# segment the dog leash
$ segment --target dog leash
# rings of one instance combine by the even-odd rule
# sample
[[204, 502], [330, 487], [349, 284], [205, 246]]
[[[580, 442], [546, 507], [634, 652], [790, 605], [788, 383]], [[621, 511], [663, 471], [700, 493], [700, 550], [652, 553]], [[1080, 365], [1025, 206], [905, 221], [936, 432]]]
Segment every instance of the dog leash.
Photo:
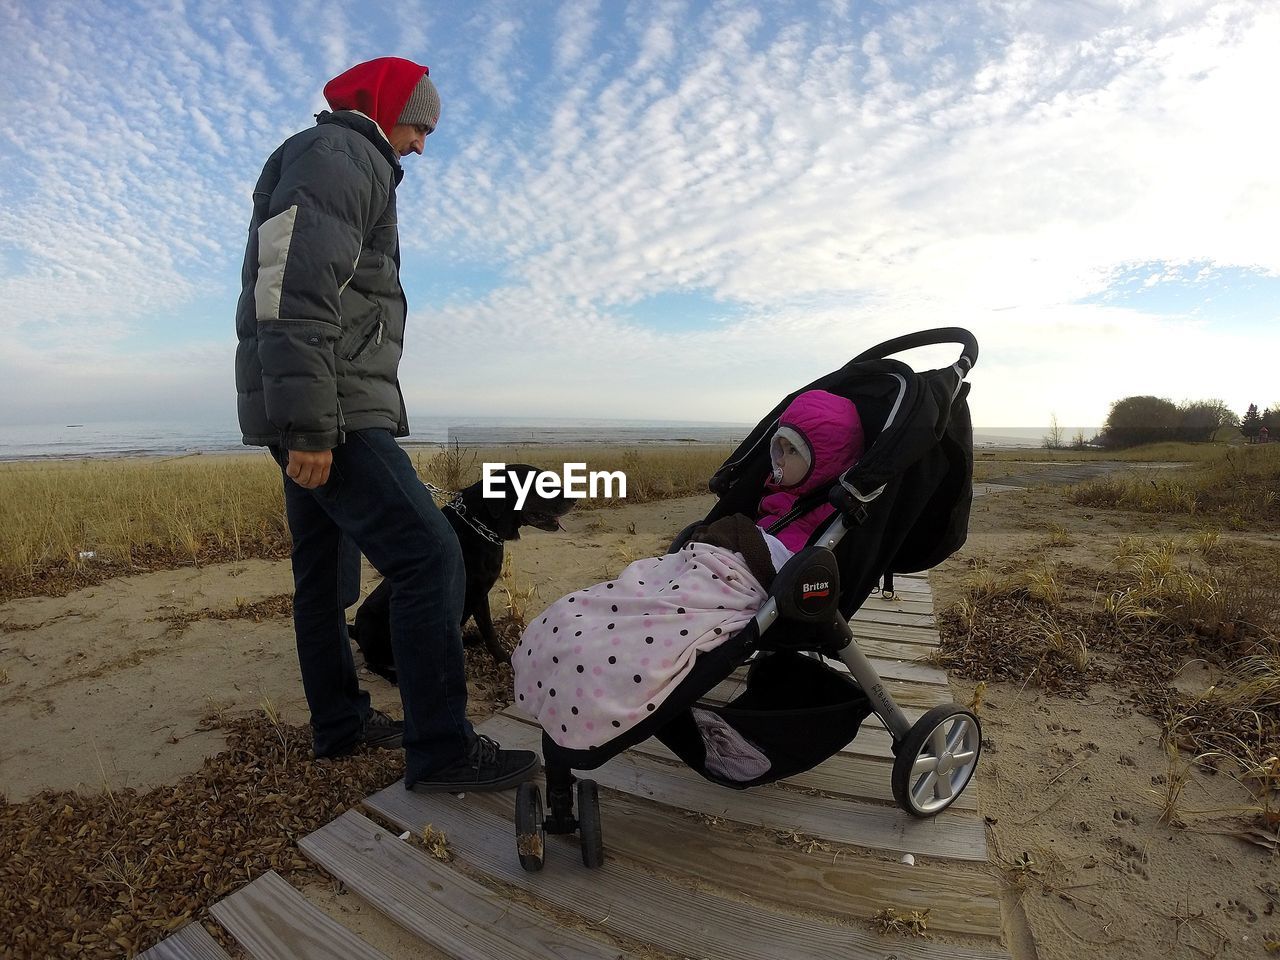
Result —
[[460, 493], [453, 494], [437, 487], [429, 482], [425, 482], [425, 486], [431, 494], [452, 498], [440, 509], [450, 509], [468, 526], [480, 536], [498, 546], [504, 546], [505, 541], [486, 526], [480, 520], [469, 515]]

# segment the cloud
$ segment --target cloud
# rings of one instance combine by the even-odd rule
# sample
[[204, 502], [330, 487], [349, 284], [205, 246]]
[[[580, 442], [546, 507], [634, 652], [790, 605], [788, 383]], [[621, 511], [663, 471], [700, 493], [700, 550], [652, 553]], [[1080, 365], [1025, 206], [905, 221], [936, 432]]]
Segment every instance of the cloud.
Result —
[[628, 28], [641, 37], [638, 52], [628, 72], [636, 81], [662, 68], [670, 62], [676, 50], [676, 34], [688, 6], [678, 0], [665, 0], [644, 8], [649, 18], [644, 21], [635, 7], [628, 13]]
[[600, 0], [581, 0], [581, 2], [565, 2], [557, 12], [555, 19], [558, 36], [553, 49], [553, 65], [556, 70], [565, 73], [577, 68], [590, 52], [593, 36], [598, 26], [597, 17], [600, 7]]
[[527, 77], [524, 70], [517, 63], [513, 55], [522, 29], [522, 23], [513, 19], [488, 18], [480, 16], [489, 21], [482, 28], [488, 37], [488, 41], [473, 64], [472, 71], [476, 85], [481, 92], [499, 106], [510, 109], [517, 105], [517, 89], [524, 88]]
[[[1135, 264], [1201, 264], [1280, 275], [1280, 187], [1273, 174], [1280, 129], [1258, 119], [1258, 96], [1280, 86], [1280, 11], [1256, 2], [922, 2], [881, 8], [831, 2], [804, 18], [752, 3], [560, 4], [551, 17], [500, 5], [461, 15], [415, 3], [385, 22], [342, 6], [304, 0], [291, 9], [177, 6], [126, 19], [101, 6], [10, 6], [0, 13], [0, 39], [10, 57], [1, 77], [23, 117], [0, 132], [0, 152], [14, 175], [0, 187], [0, 337], [36, 352], [85, 348], [39, 370], [69, 378], [76, 364], [133, 370], [138, 391], [170, 389], [155, 370], [185, 349], [176, 336], [131, 367], [139, 339], [168, 320], [205, 344], [231, 328], [191, 319], [236, 296], [251, 185], [268, 153], [321, 106], [321, 78], [403, 44], [427, 48], [447, 114], [423, 158], [409, 158], [399, 194], [404, 268], [413, 308], [404, 380], [411, 402], [456, 413], [602, 413], [740, 420], [875, 342], [924, 326], [970, 324], [984, 342], [972, 403], [989, 424], [1096, 423], [1119, 389], [1250, 402], [1235, 393], [1270, 376], [1254, 359], [1280, 347], [1280, 333], [1249, 333], [1222, 320], [1142, 313], [1106, 303], [1105, 292]], [[659, 294], [695, 292], [733, 309], [649, 327], [628, 309]], [[426, 264], [502, 278], [446, 303], [413, 275]]]
[[[432, 226], [479, 255], [507, 256], [528, 284], [578, 309], [629, 303], [656, 289], [704, 288], [773, 315], [780, 340], [804, 327], [798, 307], [813, 299], [846, 298], [849, 316], [872, 302], [887, 328], [936, 323], [939, 316], [965, 316], [991, 333], [993, 348], [1037, 339], [1049, 355], [1083, 350], [1080, 329], [1132, 343], [1197, 343], [1226, 370], [1236, 366], [1224, 341], [1172, 319], [1072, 308], [1073, 302], [1104, 287], [1120, 263], [1198, 258], [1280, 270], [1271, 233], [1280, 202], [1268, 170], [1276, 133], [1246, 116], [1249, 91], [1275, 86], [1274, 40], [1280, 40], [1280, 21], [1253, 5], [1201, 5], [1171, 17], [1091, 7], [1087, 16], [1049, 16], [1046, 7], [999, 7], [995, 42], [977, 22], [941, 78], [912, 68], [954, 22], [944, 7], [927, 5], [864, 36], [860, 46], [785, 27], [763, 42], [751, 11], [684, 28], [686, 58], [674, 66], [672, 85], [614, 81], [597, 90], [571, 89], [557, 125], [591, 132], [571, 153], [527, 147], [536, 160], [519, 163], [511, 146], [487, 144], [485, 176], [506, 184], [499, 196], [469, 192], [459, 176], [461, 218], [448, 205]], [[569, 323], [549, 310], [531, 314], [523, 336], [540, 344], [535, 329]], [[622, 329], [608, 340], [632, 357], [644, 334]], [[1074, 418], [1086, 422], [1109, 402], [1096, 396]], [[1070, 385], [1070, 364], [1036, 367]], [[1229, 386], [1233, 378], [1196, 372], [1198, 382]], [[729, 326], [714, 346], [733, 344], [742, 332]], [[1047, 402], [1040, 401], [1026, 414], [1043, 423]], [[661, 37], [661, 22], [635, 34]], [[991, 411], [1028, 410], [1026, 400]], [[1169, 365], [1156, 375], [1174, 388]], [[1017, 376], [1023, 387], [1047, 382]]]

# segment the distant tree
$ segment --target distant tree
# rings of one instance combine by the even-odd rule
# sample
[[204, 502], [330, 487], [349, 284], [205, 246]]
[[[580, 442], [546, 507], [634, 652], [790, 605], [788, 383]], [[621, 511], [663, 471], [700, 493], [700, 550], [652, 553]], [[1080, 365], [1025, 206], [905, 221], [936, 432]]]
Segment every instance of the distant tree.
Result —
[[1083, 429], [1078, 429], [1072, 441], [1072, 448], [1079, 450], [1083, 450], [1086, 446], [1087, 442]]
[[1239, 419], [1223, 400], [1216, 399], [1185, 402], [1178, 407], [1179, 416], [1178, 439], [1189, 442], [1209, 442], [1217, 430], [1223, 426], [1239, 426]]
[[1240, 426], [1241, 431], [1246, 438], [1253, 442], [1258, 435], [1263, 425], [1263, 419], [1258, 410], [1257, 405], [1251, 403], [1241, 421]]
[[1051, 424], [1049, 432], [1042, 440], [1042, 446], [1047, 449], [1057, 450], [1063, 448], [1062, 435], [1062, 430], [1057, 421], [1056, 413], [1051, 416]]
[[1122, 448], [1147, 443], [1176, 439], [1181, 417], [1178, 407], [1171, 400], [1148, 396], [1126, 397], [1113, 403], [1099, 439], [1107, 448]]
[[1273, 437], [1277, 437], [1277, 434], [1280, 429], [1280, 402], [1267, 407], [1262, 415], [1262, 425], [1267, 427], [1269, 434]]

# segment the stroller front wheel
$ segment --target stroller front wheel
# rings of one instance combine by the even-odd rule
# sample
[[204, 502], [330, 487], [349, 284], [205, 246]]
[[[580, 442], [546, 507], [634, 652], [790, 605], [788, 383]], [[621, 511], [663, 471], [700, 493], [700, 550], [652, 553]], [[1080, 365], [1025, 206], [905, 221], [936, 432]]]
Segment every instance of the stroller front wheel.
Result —
[[537, 784], [527, 781], [519, 785], [516, 796], [515, 813], [517, 840], [517, 849], [521, 865], [527, 872], [536, 872], [541, 870], [544, 864], [545, 848], [545, 833], [541, 793]]
[[580, 780], [577, 784], [578, 821], [583, 865], [589, 868], [597, 868], [603, 865], [604, 857], [597, 782], [590, 780]]
[[933, 707], [914, 724], [900, 743], [896, 744], [892, 776], [892, 787], [895, 800], [902, 809], [916, 817], [932, 817], [949, 807], [968, 785], [975, 771], [981, 750], [981, 728], [976, 714], [955, 704]]

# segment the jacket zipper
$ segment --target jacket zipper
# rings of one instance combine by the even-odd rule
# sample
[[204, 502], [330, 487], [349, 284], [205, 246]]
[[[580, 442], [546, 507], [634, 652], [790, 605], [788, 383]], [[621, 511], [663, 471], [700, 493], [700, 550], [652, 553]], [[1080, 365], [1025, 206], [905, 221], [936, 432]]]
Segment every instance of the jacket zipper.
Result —
[[376, 345], [381, 345], [383, 334], [384, 324], [382, 318], [379, 317], [376, 327], [364, 338], [355, 352], [347, 358], [349, 363], [356, 360], [367, 350], [371, 343], [376, 343]]

